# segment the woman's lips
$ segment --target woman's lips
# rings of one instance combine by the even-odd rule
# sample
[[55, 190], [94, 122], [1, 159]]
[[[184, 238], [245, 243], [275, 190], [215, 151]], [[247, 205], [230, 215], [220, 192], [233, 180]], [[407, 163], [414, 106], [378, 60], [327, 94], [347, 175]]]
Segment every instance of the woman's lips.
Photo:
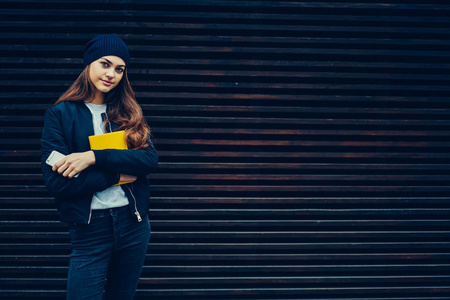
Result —
[[105, 86], [111, 86], [112, 84], [112, 82], [103, 80], [102, 81]]

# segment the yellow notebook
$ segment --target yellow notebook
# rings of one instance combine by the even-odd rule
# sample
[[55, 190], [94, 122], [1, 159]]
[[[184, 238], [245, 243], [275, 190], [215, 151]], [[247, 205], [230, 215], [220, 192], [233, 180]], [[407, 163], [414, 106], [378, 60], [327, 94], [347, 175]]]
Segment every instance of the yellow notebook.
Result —
[[[125, 138], [125, 130], [97, 135], [89, 136], [89, 140], [91, 149], [93, 150], [116, 149], [128, 149]], [[128, 182], [122, 182], [115, 185], [125, 184], [133, 181]]]
[[115, 132], [89, 136], [89, 140], [90, 144], [92, 150], [117, 149], [128, 149], [125, 139], [125, 131], [121, 130], [123, 131], [119, 131]]

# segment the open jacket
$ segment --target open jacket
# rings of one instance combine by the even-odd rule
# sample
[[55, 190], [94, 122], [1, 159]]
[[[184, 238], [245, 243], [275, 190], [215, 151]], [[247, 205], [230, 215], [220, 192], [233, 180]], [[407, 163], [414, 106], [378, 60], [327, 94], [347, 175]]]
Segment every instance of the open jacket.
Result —
[[[146, 176], [156, 168], [158, 163], [158, 155], [152, 143], [148, 147], [140, 149], [120, 150], [116, 149], [94, 150], [96, 163], [81, 172], [77, 178], [69, 179], [52, 170], [50, 166], [46, 164], [46, 160], [52, 151], [56, 150], [66, 155], [77, 152], [84, 152], [90, 150], [88, 136], [94, 135], [91, 112], [82, 101], [70, 102], [66, 101], [50, 108], [46, 111], [41, 143], [41, 162], [44, 180], [50, 194], [54, 196], [62, 222], [90, 223], [92, 197], [95, 192], [101, 191], [119, 182], [119, 174], [127, 174], [137, 176], [137, 180], [132, 183], [121, 185], [129, 201], [130, 213], [136, 216], [138, 222], [147, 215], [149, 207], [150, 187]], [[111, 130], [116, 131], [120, 125], [111, 123]]]

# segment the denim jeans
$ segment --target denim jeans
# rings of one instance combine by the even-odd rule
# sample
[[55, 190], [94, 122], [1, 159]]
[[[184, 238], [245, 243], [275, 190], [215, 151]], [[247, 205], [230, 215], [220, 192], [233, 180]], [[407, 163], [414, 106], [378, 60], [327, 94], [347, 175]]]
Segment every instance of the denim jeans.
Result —
[[102, 210], [93, 210], [90, 224], [70, 224], [71, 250], [67, 289], [67, 300], [100, 300], [104, 299], [109, 300], [129, 300], [133, 299], [139, 280], [145, 258], [150, 236], [150, 226], [148, 218], [143, 218], [142, 222], [138, 222], [136, 217], [130, 213], [129, 206]]

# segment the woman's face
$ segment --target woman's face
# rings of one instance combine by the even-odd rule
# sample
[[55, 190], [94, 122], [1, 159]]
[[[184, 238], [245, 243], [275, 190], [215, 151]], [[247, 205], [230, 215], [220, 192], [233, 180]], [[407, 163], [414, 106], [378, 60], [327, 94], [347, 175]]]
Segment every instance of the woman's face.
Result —
[[123, 76], [126, 67], [124, 61], [120, 58], [116, 56], [105, 56], [93, 62], [90, 65], [89, 73], [89, 77], [91, 81], [97, 89], [97, 90], [101, 92], [106, 93], [110, 91], [116, 87], [121, 80]]

